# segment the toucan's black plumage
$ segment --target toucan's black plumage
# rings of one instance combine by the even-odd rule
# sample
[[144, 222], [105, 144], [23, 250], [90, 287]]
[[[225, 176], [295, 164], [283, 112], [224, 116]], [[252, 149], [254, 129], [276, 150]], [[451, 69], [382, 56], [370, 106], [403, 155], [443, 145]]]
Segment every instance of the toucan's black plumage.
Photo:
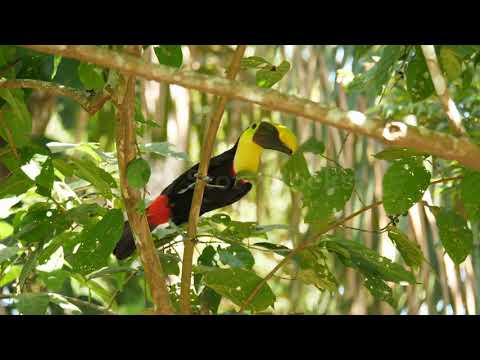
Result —
[[[200, 215], [213, 210], [225, 207], [241, 199], [252, 189], [252, 183], [238, 178], [234, 164], [241, 137], [233, 147], [221, 154], [211, 158], [208, 170], [208, 181], [204, 192]], [[181, 175], [168, 186], [161, 193], [150, 205], [147, 210], [147, 217], [151, 230], [161, 224], [171, 221], [178, 226], [188, 221], [195, 182], [199, 164], [197, 164]], [[281, 141], [277, 127], [267, 123], [263, 122], [258, 125], [254, 124], [250, 129], [256, 135], [252, 135], [252, 142], [263, 148], [268, 148], [291, 154], [293, 150]], [[125, 259], [135, 251], [134, 239], [129, 224], [125, 222], [123, 234], [114, 251], [114, 255], [119, 259]]]

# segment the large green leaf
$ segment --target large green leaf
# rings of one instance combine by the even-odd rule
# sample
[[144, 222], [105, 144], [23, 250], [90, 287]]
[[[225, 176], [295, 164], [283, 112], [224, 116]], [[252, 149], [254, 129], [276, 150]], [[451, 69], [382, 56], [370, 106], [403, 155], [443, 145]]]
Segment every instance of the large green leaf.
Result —
[[0, 89], [0, 98], [3, 98], [8, 104], [8, 106], [3, 106], [0, 114], [1, 118], [0, 127], [0, 135], [5, 139], [8, 144], [9, 140], [9, 136], [7, 134], [8, 130], [16, 147], [19, 148], [27, 144], [30, 140], [32, 129], [32, 121], [30, 112], [28, 110], [23, 98], [23, 92], [19, 89], [12, 90], [4, 89]]
[[375, 158], [383, 160], [391, 161], [399, 159], [410, 158], [413, 156], [419, 156], [424, 155], [413, 150], [405, 148], [388, 148], [373, 155]]
[[42, 293], [24, 293], [26, 294], [21, 294], [16, 297], [17, 301], [17, 307], [20, 313], [24, 315], [44, 315], [47, 309], [48, 305], [50, 301], [48, 294]]
[[182, 50], [180, 45], [159, 45], [161, 46], [154, 47], [154, 51], [160, 64], [169, 66], [177, 68], [181, 68], [183, 61], [183, 57]]
[[272, 66], [268, 68], [261, 69], [256, 72], [256, 82], [257, 86], [264, 88], [270, 88], [282, 79], [289, 70], [290, 68], [290, 64], [288, 61], [284, 61], [278, 66]]
[[9, 177], [8, 177], [0, 183], [0, 199], [9, 197], [19, 195], [25, 192], [29, 189], [34, 185], [34, 181], [32, 181], [20, 168], [15, 170], [11, 173]]
[[72, 159], [73, 164], [75, 168], [75, 175], [89, 182], [101, 193], [108, 198], [112, 197], [111, 187], [112, 188], [116, 187], [116, 183], [112, 176], [104, 170], [99, 167], [91, 161], [87, 160], [76, 159]]
[[442, 47], [440, 51], [439, 60], [444, 72], [445, 72], [449, 81], [452, 81], [456, 79], [461, 75], [462, 71], [462, 64], [460, 58], [455, 51], [447, 47]]
[[480, 193], [479, 189], [480, 183], [480, 172], [470, 171], [472, 170], [467, 170], [464, 174], [461, 184], [461, 195], [468, 218], [472, 221], [476, 221], [480, 220]]
[[378, 277], [385, 281], [390, 281], [398, 283], [404, 281], [410, 283], [415, 283], [415, 278], [413, 274], [398, 264], [394, 263], [389, 259], [381, 256], [376, 252], [355, 241], [341, 240], [326, 240], [321, 242], [321, 246], [325, 246], [330, 252], [335, 252], [345, 266], [356, 268], [366, 276], [373, 275]]
[[421, 48], [417, 45], [415, 52], [415, 58], [409, 62], [406, 73], [406, 77], [407, 89], [413, 101], [416, 102], [423, 100], [430, 96], [434, 91], [434, 86]]
[[1, 288], [9, 284], [15, 280], [19, 277], [22, 270], [22, 266], [20, 265], [11, 265], [6, 268], [4, 273], [3, 276], [0, 276], [0, 288]]
[[128, 164], [127, 169], [127, 179], [129, 185], [135, 188], [143, 188], [148, 182], [150, 178], [151, 174], [151, 170], [149, 165], [147, 161], [141, 158], [138, 158], [133, 160]]
[[294, 259], [300, 268], [297, 274], [297, 278], [304, 283], [313, 285], [321, 290], [328, 290], [331, 292], [337, 291], [338, 284], [335, 278], [325, 263], [326, 262], [320, 260], [318, 254], [311, 249], [306, 249], [295, 255]]
[[107, 265], [108, 259], [120, 238], [123, 231], [124, 221], [122, 212], [118, 209], [112, 209], [99, 222], [92, 226], [85, 228], [79, 236], [80, 244], [79, 248], [72, 258], [71, 264], [74, 270], [83, 274], [87, 274], [104, 266]]
[[305, 182], [311, 177], [310, 173], [303, 153], [299, 152], [295, 152], [288, 160], [282, 168], [281, 170], [283, 181], [289, 186], [296, 190], [301, 191], [304, 187]]
[[323, 168], [313, 176], [304, 186], [303, 192], [304, 196], [304, 206], [309, 208], [305, 221], [309, 222], [324, 221], [337, 211], [341, 211], [351, 196], [354, 188], [354, 174], [352, 169], [346, 169], [338, 167], [332, 167], [328, 166]]
[[41, 195], [49, 197], [51, 193], [54, 181], [54, 168], [52, 160], [49, 156], [42, 165], [42, 169], [39, 175], [35, 179], [37, 186], [37, 193]]
[[[237, 269], [215, 269], [204, 274], [204, 281], [207, 286], [211, 288], [219, 294], [227, 298], [237, 305], [241, 306], [247, 299], [256, 287], [262, 280], [257, 274], [250, 270], [235, 268]], [[265, 284], [257, 294], [248, 307], [249, 310], [256, 311], [261, 311], [273, 305], [275, 301], [275, 296], [268, 284]]]
[[397, 249], [400, 253], [406, 264], [411, 267], [415, 269], [420, 267], [424, 258], [420, 247], [418, 243], [409, 239], [406, 234], [405, 234], [396, 227], [391, 225], [388, 229], [388, 234], [389, 238], [393, 241]]
[[91, 90], [100, 90], [105, 86], [105, 81], [103, 76], [102, 69], [98, 68], [94, 65], [85, 63], [81, 63], [78, 67], [78, 75], [85, 88]]
[[430, 182], [431, 174], [424, 167], [420, 159], [416, 158], [409, 158], [395, 161], [388, 169], [383, 178], [383, 195], [384, 207], [388, 215], [394, 215], [403, 214], [413, 205], [421, 199]]
[[223, 264], [228, 265], [232, 268], [242, 268], [251, 269], [255, 263], [255, 259], [249, 250], [244, 247], [240, 245], [235, 244], [223, 249], [219, 247], [217, 251], [219, 255], [220, 260]]
[[350, 91], [363, 91], [366, 89], [372, 90], [375, 95], [379, 94], [382, 88], [389, 80], [392, 75], [393, 70], [396, 63], [400, 57], [402, 51], [402, 47], [398, 45], [388, 45], [383, 48], [380, 60], [370, 69], [365, 73], [356, 76], [353, 81], [349, 84], [348, 89]]
[[447, 253], [454, 263], [461, 264], [472, 251], [473, 249], [473, 236], [472, 232], [468, 227], [465, 219], [452, 210], [443, 208], [434, 212], [436, 218], [439, 231], [440, 239]]
[[377, 276], [371, 274], [366, 276], [364, 280], [364, 285], [369, 291], [377, 300], [388, 302], [392, 307], [396, 307], [396, 303], [394, 299], [392, 290], [382, 279]]
[[0, 264], [7, 260], [8, 260], [13, 257], [18, 253], [19, 249], [17, 246], [3, 247], [2, 246], [4, 245], [0, 245]]

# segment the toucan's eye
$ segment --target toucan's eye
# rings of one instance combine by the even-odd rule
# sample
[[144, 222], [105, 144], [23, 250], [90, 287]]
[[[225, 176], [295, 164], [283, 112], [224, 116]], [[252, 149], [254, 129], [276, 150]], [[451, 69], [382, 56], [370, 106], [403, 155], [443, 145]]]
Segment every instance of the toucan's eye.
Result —
[[256, 123], [252, 125], [252, 129], [256, 129], [257, 125]]

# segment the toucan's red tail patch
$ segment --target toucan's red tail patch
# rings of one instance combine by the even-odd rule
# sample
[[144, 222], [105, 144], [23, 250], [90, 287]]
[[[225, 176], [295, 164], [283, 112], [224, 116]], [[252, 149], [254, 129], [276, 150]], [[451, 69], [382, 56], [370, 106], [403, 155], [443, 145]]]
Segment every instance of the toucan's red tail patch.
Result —
[[152, 202], [148, 208], [147, 213], [147, 217], [149, 225], [157, 226], [164, 223], [168, 222], [171, 216], [171, 211], [169, 205], [169, 200], [167, 195], [160, 195]]

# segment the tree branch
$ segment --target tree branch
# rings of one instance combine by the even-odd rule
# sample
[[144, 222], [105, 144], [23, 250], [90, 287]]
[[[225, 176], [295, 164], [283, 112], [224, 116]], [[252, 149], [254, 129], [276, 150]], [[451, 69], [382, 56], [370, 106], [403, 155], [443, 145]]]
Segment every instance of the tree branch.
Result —
[[[207, 176], [209, 164], [216, 136], [225, 107], [228, 98], [224, 96], [218, 99], [217, 104], [212, 113], [207, 132], [202, 148], [202, 153], [198, 170], [197, 178], [192, 199], [187, 232], [187, 238], [184, 244], [184, 248], [182, 264], [180, 303], [181, 313], [190, 314], [190, 292], [192, 268], [193, 257], [196, 235], [196, 231], [206, 182], [202, 179]], [[246, 45], [239, 45], [236, 49], [231, 63], [227, 72], [227, 79], [232, 80], [235, 78], [240, 68], [240, 63], [246, 49]]]
[[[142, 199], [140, 191], [129, 186], [126, 175], [127, 167], [130, 162], [136, 158], [136, 131], [134, 119], [135, 99], [135, 76], [127, 76], [122, 76], [123, 83], [117, 88], [118, 98], [124, 98], [118, 108], [118, 118], [116, 132], [116, 140], [121, 192], [124, 202], [130, 226], [134, 235], [136, 247], [139, 251], [140, 257], [143, 264], [146, 279], [149, 285], [154, 305], [155, 312], [162, 314], [172, 314], [173, 310], [170, 303], [169, 295], [166, 284], [166, 280], [151, 234], [147, 221], [146, 216], [137, 212], [137, 206]], [[135, 49], [137, 46], [131, 46]]]
[[450, 127], [453, 132], [458, 135], [465, 135], [466, 132], [462, 124], [462, 117], [457, 108], [453, 100], [449, 95], [448, 89], [448, 85], [443, 75], [436, 55], [434, 45], [421, 45], [422, 51], [426, 60], [427, 66], [429, 70], [435, 90], [438, 96], [448, 118]]
[[103, 91], [93, 96], [87, 92], [72, 88], [56, 83], [45, 81], [26, 79], [18, 79], [14, 80], [0, 80], [0, 88], [7, 88], [11, 89], [20, 88], [26, 88], [42, 90], [48, 93], [60, 96], [70, 97], [82, 106], [83, 109], [91, 115], [93, 115], [100, 110], [104, 103], [110, 99], [110, 95]]
[[165, 66], [147, 63], [139, 58], [94, 46], [54, 45], [27, 45], [30, 49], [42, 52], [61, 55], [65, 57], [92, 63], [98, 66], [118, 70], [128, 74], [133, 74], [148, 79], [182, 86], [188, 88], [257, 104], [269, 109], [292, 114], [361, 135], [370, 137], [389, 145], [409, 148], [434, 155], [444, 159], [455, 160], [472, 169], [480, 170], [480, 148], [465, 138], [456, 138], [452, 136], [423, 128], [410, 126], [403, 123], [394, 121], [388, 122], [372, 118], [368, 119], [363, 113], [352, 111], [345, 112], [335, 108], [323, 106], [312, 101], [284, 94], [274, 90], [265, 89], [235, 81], [189, 71], [178, 71]]

